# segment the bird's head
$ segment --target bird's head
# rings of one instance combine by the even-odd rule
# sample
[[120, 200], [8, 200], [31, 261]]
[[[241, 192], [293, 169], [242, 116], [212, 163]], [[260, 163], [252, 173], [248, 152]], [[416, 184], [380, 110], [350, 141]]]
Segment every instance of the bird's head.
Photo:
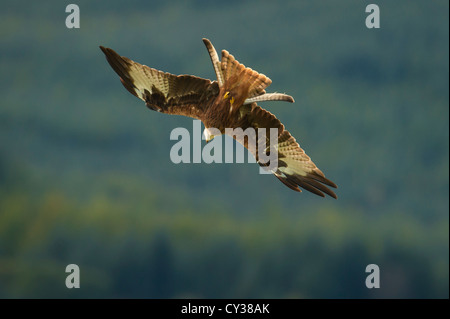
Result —
[[208, 127], [207, 126], [204, 130], [203, 135], [204, 133], [204, 137], [207, 143], [211, 141], [213, 138], [222, 134], [220, 130], [216, 128]]
[[209, 128], [205, 128], [203, 133], [206, 141], [207, 143], [211, 141], [214, 138], [214, 134], [213, 136], [208, 129]]

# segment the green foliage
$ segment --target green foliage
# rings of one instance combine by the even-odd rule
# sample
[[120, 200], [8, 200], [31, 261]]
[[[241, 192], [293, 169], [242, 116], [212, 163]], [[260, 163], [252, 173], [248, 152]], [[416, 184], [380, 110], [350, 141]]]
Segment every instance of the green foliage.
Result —
[[[279, 209], [260, 211], [258, 219], [240, 220], [225, 212], [194, 212], [180, 210], [173, 212], [158, 210], [133, 199], [123, 199], [118, 202], [116, 196], [98, 193], [83, 204], [76, 202], [54, 189], [33, 200], [19, 192], [10, 192], [1, 203], [0, 236], [2, 296], [15, 297], [211, 297], [215, 298], [250, 297], [276, 298], [319, 297], [339, 298], [356, 297], [443, 297], [448, 289], [448, 283], [442, 281], [448, 274], [448, 251], [442, 243], [448, 239], [448, 225], [435, 223], [425, 226], [401, 213], [374, 219], [359, 212], [340, 210], [331, 207], [287, 218]], [[382, 268], [383, 290], [371, 291], [364, 287], [366, 265], [375, 262]], [[81, 267], [82, 289], [70, 291], [64, 287], [65, 265], [75, 262]]]
[[[78, 1], [81, 11], [81, 29], [65, 29], [65, 4], [53, 1], [22, 4], [8, 0], [0, 13], [1, 89], [0, 124], [0, 298], [30, 297], [140, 297], [159, 298], [172, 297], [367, 298], [429, 297], [448, 298], [449, 234], [449, 54], [448, 1], [421, 2], [378, 1], [381, 11], [381, 30], [367, 30], [363, 1], [284, 1], [213, 2], [205, 1], [156, 3], [138, 0], [97, 3]], [[271, 176], [259, 175], [257, 166], [248, 164], [176, 165], [170, 162], [170, 131], [179, 125], [191, 129], [191, 119], [167, 116], [146, 110], [143, 103], [126, 92], [98, 49], [98, 45], [108, 46], [137, 61], [168, 72], [213, 78], [213, 71], [200, 38], [210, 38], [218, 50], [225, 48], [244, 64], [269, 76], [273, 81], [269, 91], [285, 92], [295, 97], [296, 104], [269, 103], [261, 105], [277, 115], [325, 174], [339, 185], [337, 202], [291, 191]], [[381, 289], [371, 291], [364, 286], [366, 264], [377, 263], [381, 269]], [[81, 289], [65, 289], [65, 265], [76, 262], [81, 268]]]

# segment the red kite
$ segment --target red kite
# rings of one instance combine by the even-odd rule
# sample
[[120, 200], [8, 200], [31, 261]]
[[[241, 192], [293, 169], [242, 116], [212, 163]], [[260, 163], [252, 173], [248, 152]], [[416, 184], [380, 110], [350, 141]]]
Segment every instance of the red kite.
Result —
[[[204, 135], [207, 141], [214, 138], [209, 129], [216, 128], [224, 135], [226, 128], [256, 129], [261, 128], [268, 130], [272, 128], [278, 129], [278, 144], [271, 147], [278, 152], [278, 163], [276, 168], [271, 170], [274, 175], [287, 186], [296, 191], [301, 192], [300, 187], [320, 196], [325, 197], [324, 193], [336, 199], [336, 194], [326, 186], [337, 188], [336, 184], [326, 178], [322, 172], [311, 160], [288, 131], [284, 129], [284, 125], [271, 113], [256, 104], [261, 101], [281, 101], [294, 102], [293, 97], [279, 93], [266, 93], [265, 88], [269, 86], [272, 82], [268, 77], [242, 65], [230, 54], [226, 50], [222, 50], [222, 57], [220, 62], [215, 49], [209, 40], [203, 39], [210, 56], [217, 78], [217, 82], [189, 75], [175, 75], [163, 72], [138, 63], [119, 55], [111, 49], [100, 46], [110, 65], [119, 76], [122, 83], [129, 92], [145, 102], [148, 108], [163, 113], [186, 116], [201, 120], [205, 127]], [[259, 160], [258, 149], [248, 147], [260, 142], [257, 134], [251, 138], [256, 140], [250, 141], [251, 137], [243, 138], [232, 136], [250, 150], [260, 165], [267, 168], [267, 164]], [[269, 134], [261, 134], [262, 138], [269, 144]]]

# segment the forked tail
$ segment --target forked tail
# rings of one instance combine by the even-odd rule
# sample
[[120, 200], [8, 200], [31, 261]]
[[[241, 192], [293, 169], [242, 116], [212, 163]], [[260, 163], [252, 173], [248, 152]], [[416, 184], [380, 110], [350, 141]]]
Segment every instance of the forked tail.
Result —
[[[222, 50], [222, 59], [219, 61], [218, 55], [212, 43], [207, 39], [203, 37], [203, 41], [209, 53], [216, 75], [219, 86], [220, 88], [226, 84], [231, 87], [242, 84], [241, 81], [244, 80], [248, 83], [249, 87], [248, 96], [244, 103], [245, 104], [250, 104], [254, 102], [267, 101], [279, 101], [294, 102], [294, 100], [291, 96], [281, 93], [266, 93], [265, 88], [269, 86], [272, 82], [270, 78], [247, 67], [240, 63], [226, 50]], [[230, 84], [229, 81], [235, 82]]]

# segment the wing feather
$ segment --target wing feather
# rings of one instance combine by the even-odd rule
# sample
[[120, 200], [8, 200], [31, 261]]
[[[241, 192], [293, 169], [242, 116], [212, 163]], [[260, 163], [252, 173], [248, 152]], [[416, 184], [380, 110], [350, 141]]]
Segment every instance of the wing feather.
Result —
[[130, 93], [144, 101], [150, 109], [165, 113], [192, 117], [197, 119], [201, 119], [206, 108], [218, 93], [219, 89], [217, 83], [209, 80], [189, 75], [175, 75], [157, 70], [133, 61], [125, 57], [118, 55], [114, 50], [100, 46], [110, 65], [119, 76], [121, 81], [124, 86]]
[[[278, 144], [274, 147], [278, 152], [278, 167], [271, 172], [281, 181], [290, 188], [296, 191], [302, 191], [298, 188], [300, 187], [317, 195], [324, 197], [324, 193], [334, 198], [337, 198], [336, 194], [328, 187], [337, 188], [337, 184], [326, 178], [322, 171], [314, 164], [310, 158], [299, 145], [293, 136], [285, 129], [283, 124], [271, 113], [257, 105], [253, 103], [242, 107], [241, 116], [239, 120], [235, 123], [234, 127], [240, 127], [244, 130], [250, 127], [254, 128], [256, 133], [256, 140], [252, 141], [253, 145], [258, 145], [259, 138], [257, 135], [257, 128], [266, 128], [266, 138], [265, 145], [269, 145], [270, 141], [269, 136], [270, 128], [278, 128]], [[249, 147], [251, 136], [246, 137], [233, 135], [232, 137], [249, 149], [262, 167], [267, 166], [259, 162], [258, 146], [256, 149]], [[269, 150], [270, 146], [266, 148], [266, 152]]]

